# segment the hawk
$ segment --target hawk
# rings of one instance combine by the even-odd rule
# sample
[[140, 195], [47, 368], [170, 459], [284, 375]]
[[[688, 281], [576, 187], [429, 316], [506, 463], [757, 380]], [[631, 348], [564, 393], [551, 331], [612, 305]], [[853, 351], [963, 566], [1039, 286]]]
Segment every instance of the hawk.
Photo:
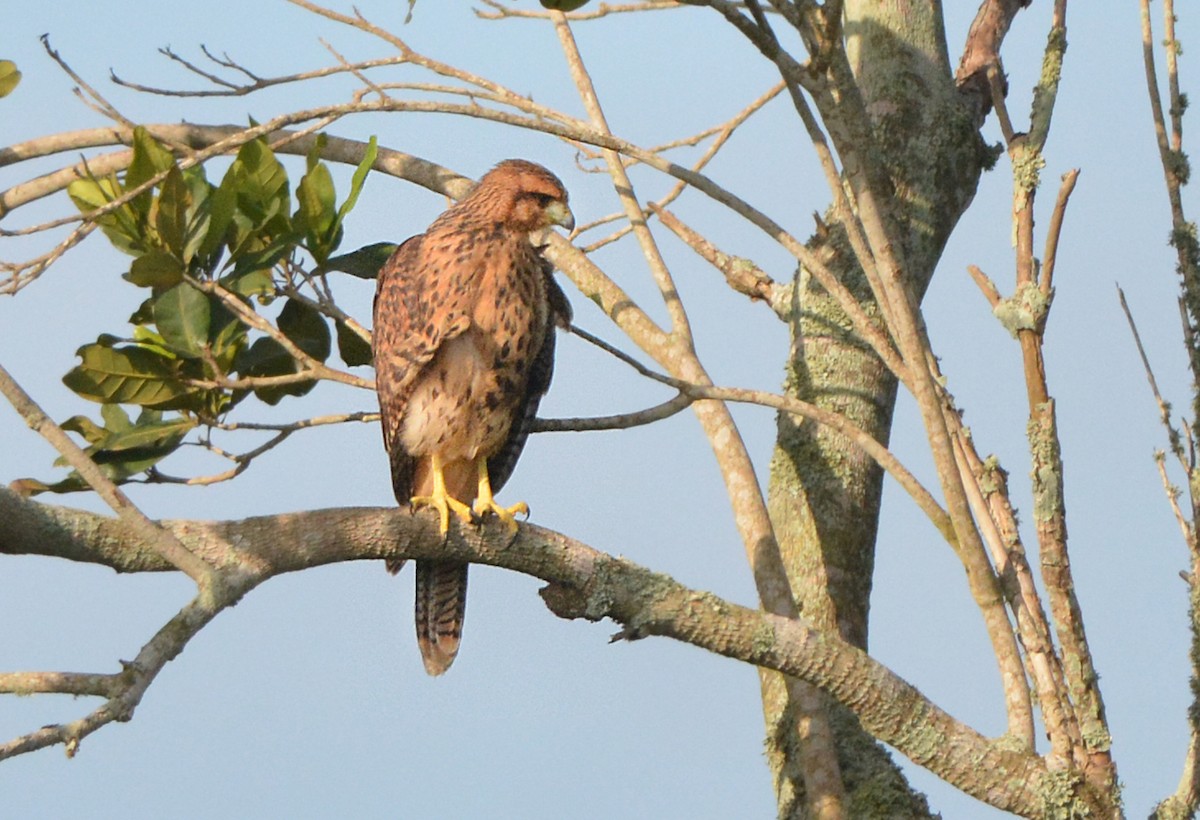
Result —
[[[490, 512], [515, 532], [517, 513], [529, 514], [527, 505], [499, 506], [493, 495], [507, 480], [526, 441], [539, 401], [549, 387], [553, 367], [555, 326], [568, 327], [572, 315], [565, 296], [552, 277], [552, 268], [529, 234], [552, 226], [575, 227], [561, 180], [541, 166], [524, 160], [505, 160], [486, 174], [467, 196], [440, 215], [425, 232], [402, 243], [379, 272], [374, 309], [374, 363], [385, 447], [389, 456], [394, 494], [399, 503], [435, 509], [444, 536], [452, 513], [466, 524]], [[416, 562], [416, 633], [425, 668], [431, 676], [445, 673], [457, 655], [465, 609], [468, 564], [455, 561], [421, 560]], [[402, 561], [388, 563], [389, 572], [398, 572]]]

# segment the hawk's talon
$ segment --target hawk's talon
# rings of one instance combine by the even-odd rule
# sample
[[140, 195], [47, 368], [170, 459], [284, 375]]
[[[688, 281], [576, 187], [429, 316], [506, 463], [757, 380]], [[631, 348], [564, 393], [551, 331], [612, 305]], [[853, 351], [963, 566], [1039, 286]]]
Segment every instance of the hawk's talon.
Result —
[[482, 517], [489, 513], [495, 514], [506, 527], [510, 534], [515, 533], [517, 529], [517, 522], [515, 518], [516, 514], [523, 514], [527, 519], [530, 513], [528, 505], [523, 502], [519, 502], [507, 508], [496, 504], [494, 500], [479, 498], [474, 502], [473, 511], [477, 516]]
[[495, 502], [491, 487], [487, 461], [483, 458], [479, 458], [476, 463], [478, 484], [476, 498], [473, 504], [473, 511], [481, 517], [489, 512], [495, 514], [505, 526], [510, 536], [515, 535], [517, 529], [516, 514], [521, 513], [529, 517], [529, 507], [523, 501], [506, 508], [499, 505]]
[[441, 458], [435, 454], [432, 458], [432, 472], [433, 484], [432, 493], [427, 496], [415, 496], [410, 499], [410, 505], [415, 510], [421, 507], [432, 507], [438, 511], [440, 532], [443, 537], [448, 533], [450, 512], [453, 511], [463, 524], [471, 524], [474, 520], [471, 509], [467, 504], [451, 496], [447, 490], [444, 475], [444, 466]]
[[446, 494], [428, 496], [415, 496], [410, 499], [410, 505], [414, 510], [424, 507], [430, 507], [436, 510], [439, 516], [439, 531], [444, 536], [448, 533], [450, 511], [454, 513], [464, 525], [472, 524], [474, 520], [471, 508], [464, 503]]

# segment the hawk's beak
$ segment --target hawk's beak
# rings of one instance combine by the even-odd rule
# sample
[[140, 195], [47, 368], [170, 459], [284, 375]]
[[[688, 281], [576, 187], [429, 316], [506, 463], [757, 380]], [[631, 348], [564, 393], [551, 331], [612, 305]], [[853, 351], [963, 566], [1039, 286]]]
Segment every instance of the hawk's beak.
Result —
[[545, 213], [548, 224], [561, 226], [569, 233], [574, 229], [575, 223], [574, 217], [568, 206], [564, 202], [556, 200], [550, 203], [546, 208]]

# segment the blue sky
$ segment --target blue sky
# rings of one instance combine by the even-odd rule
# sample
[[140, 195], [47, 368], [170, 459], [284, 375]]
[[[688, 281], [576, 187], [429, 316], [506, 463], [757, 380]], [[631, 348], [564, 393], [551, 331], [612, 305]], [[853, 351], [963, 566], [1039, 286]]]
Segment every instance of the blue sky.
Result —
[[[73, 761], [50, 749], [0, 765], [0, 799], [26, 817], [528, 817], [772, 817], [755, 671], [662, 639], [609, 645], [610, 625], [560, 622], [542, 607], [534, 580], [486, 568], [474, 569], [462, 654], [449, 675], [433, 681], [422, 672], [411, 627], [411, 579], [363, 562], [274, 579], [215, 620], [159, 678], [131, 721], [93, 734]], [[1146, 104], [1136, 9], [1081, 4], [1069, 14], [1069, 47], [1038, 205], [1044, 226], [1060, 173], [1082, 168], [1062, 239], [1047, 346], [1049, 376], [1063, 433], [1072, 560], [1104, 689], [1129, 813], [1140, 815], [1175, 787], [1186, 743], [1186, 555], [1150, 458], [1164, 438], [1115, 295], [1124, 286], [1164, 389], [1180, 409], [1188, 407], [1165, 198]], [[25, 80], [1, 105], [0, 145], [104, 122], [70, 95], [71, 83], [41, 51], [41, 34], [136, 122], [239, 122], [346, 98], [351, 83], [339, 80], [231, 100], [185, 103], [109, 88], [108, 70], [149, 85], [196, 85], [154, 50], [164, 45], [197, 60], [201, 42], [266, 76], [311, 69], [332, 61], [318, 37], [352, 60], [389, 55], [386, 45], [282, 3], [208, 2], [203, 13], [113, 0], [102, 11], [76, 1], [30, 6], [6, 17], [0, 56], [17, 61]], [[747, 605], [756, 600], [719, 477], [698, 425], [686, 414], [648, 428], [613, 433], [536, 435], [500, 500], [528, 500], [535, 521]], [[949, 711], [988, 735], [1004, 730], [996, 667], [957, 561], [903, 494], [887, 486], [872, 607], [871, 652]], [[649, 146], [726, 119], [776, 81], [768, 66], [712, 13], [688, 9], [587, 23], [575, 30], [614, 132]], [[1009, 177], [1004, 163], [987, 177], [951, 241], [925, 303], [932, 340], [982, 451], [1000, 454], [1021, 509], [1029, 510], [1019, 352], [964, 271], [974, 263], [1011, 289]], [[128, 576], [46, 560], [7, 558], [0, 579], [6, 612], [0, 669], [112, 670], [189, 598], [181, 578]], [[141, 294], [118, 278], [126, 262], [95, 237], [17, 297], [0, 300], [0, 360], [57, 419], [92, 410], [60, 384], [78, 346], [121, 323]], [[200, 489], [134, 487], [133, 496], [153, 517], [230, 518], [319, 507], [393, 504], [377, 428], [359, 425], [299, 435], [232, 483]], [[544, 22], [479, 22], [466, 4], [421, 0], [404, 28], [404, 2], [359, 3], [369, 19], [399, 32], [415, 48], [582, 116], [553, 32]], [[444, 116], [385, 115], [338, 122], [332, 133], [379, 141], [474, 176], [509, 155], [541, 160], [565, 180], [580, 224], [618, 209], [604, 177], [579, 170], [571, 148], [546, 137]], [[763, 306], [748, 304], [671, 237], [661, 241], [692, 316], [702, 357], [717, 384], [774, 389], [780, 381], [787, 334]], [[741, 129], [710, 169], [713, 177], [803, 237], [829, 197], [793, 111], [781, 98]], [[639, 408], [666, 395], [576, 339], [564, 339], [544, 416], [594, 415]], [[345, 248], [419, 232], [445, 203], [410, 184], [374, 175], [348, 225]], [[782, 280], [792, 267], [785, 253], [694, 193], [677, 206], [685, 219]], [[1004, 50], [1016, 127], [1025, 122], [1050, 8], [1044, 1], [1019, 16]], [[4, 407], [0, 480], [51, 475], [52, 450]], [[84, 701], [32, 698], [0, 701], [0, 736], [82, 715]], [[614, 247], [596, 258], [638, 301], [661, 316], [651, 278], [633, 247]], [[922, 476], [932, 478], [914, 405], [902, 396], [893, 432], [894, 450]], [[322, 388], [304, 405], [259, 417], [369, 409], [374, 399], [358, 390]], [[762, 475], [770, 457], [775, 418], [763, 408], [734, 411]], [[946, 818], [999, 816], [906, 764]], [[616, 342], [620, 336], [597, 309], [574, 293], [577, 323]], [[337, 294], [351, 313], [368, 318], [371, 289], [347, 283]], [[638, 168], [633, 178], [642, 200], [661, 196], [673, 183]], [[969, 11], [947, 10], [952, 60], [965, 37]], [[62, 199], [16, 214], [11, 223], [29, 224], [67, 208]], [[4, 168], [0, 189], [28, 177], [30, 170]], [[67, 504], [101, 510], [96, 500], [76, 495]], [[1197, 20], [1182, 20], [1185, 44]], [[73, 157], [37, 165], [40, 174]], [[417, 81], [411, 69], [388, 79]]]

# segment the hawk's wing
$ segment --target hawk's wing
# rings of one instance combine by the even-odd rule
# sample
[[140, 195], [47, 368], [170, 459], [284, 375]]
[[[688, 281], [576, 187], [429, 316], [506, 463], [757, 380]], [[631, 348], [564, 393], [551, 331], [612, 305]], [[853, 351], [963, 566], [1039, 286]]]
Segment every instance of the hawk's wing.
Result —
[[505, 444], [488, 460], [488, 471], [492, 489], [498, 492], [511, 475], [533, 426], [541, 399], [549, 389], [553, 372], [555, 353], [555, 331], [557, 327], [569, 327], [572, 317], [572, 312], [567, 298], [553, 277], [553, 267], [546, 259], [541, 259], [549, 310], [543, 342], [531, 366], [522, 400], [518, 406]]
[[416, 235], [400, 245], [379, 272], [373, 314], [373, 354], [385, 447], [390, 457], [394, 494], [400, 503], [405, 504], [411, 499], [414, 459], [402, 447], [400, 432], [408, 399], [421, 370], [433, 359], [441, 343], [462, 333], [469, 324], [466, 291], [459, 286], [462, 273], [451, 259], [439, 259], [438, 254], [426, 252], [424, 235]]

